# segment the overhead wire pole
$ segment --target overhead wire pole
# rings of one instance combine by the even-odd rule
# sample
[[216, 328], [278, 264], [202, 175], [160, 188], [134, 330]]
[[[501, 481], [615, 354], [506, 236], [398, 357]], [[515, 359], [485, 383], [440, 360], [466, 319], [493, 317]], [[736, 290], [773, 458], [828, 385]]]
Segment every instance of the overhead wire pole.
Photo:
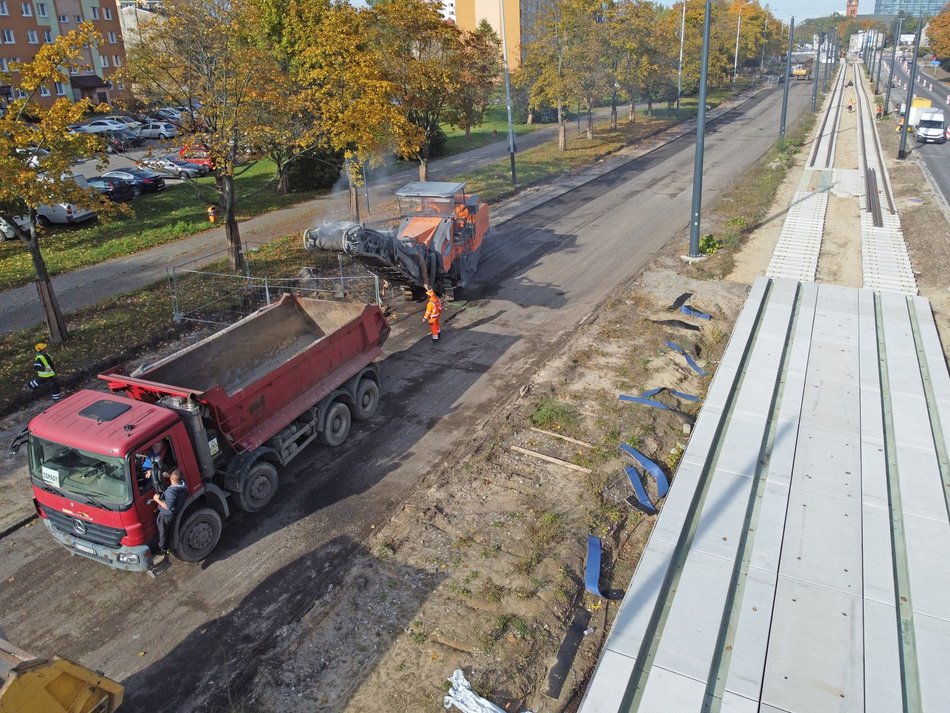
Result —
[[884, 103], [884, 115], [890, 114], [890, 98], [895, 68], [897, 47], [902, 27], [902, 18], [898, 18], [897, 30], [894, 36], [894, 40], [887, 84], [887, 88]]
[[816, 49], [815, 63], [816, 64], [812, 79], [813, 83], [811, 103], [811, 110], [813, 114], [817, 111], [817, 96], [819, 80], [818, 77], [821, 67], [821, 47], [825, 38], [823, 35], [819, 37], [818, 47]]
[[823, 90], [827, 92], [829, 73], [829, 69], [832, 59], [832, 51], [836, 41], [835, 36], [836, 30], [832, 30], [832, 34], [828, 36], [828, 41], [826, 44], [826, 60], [823, 72]]
[[922, 18], [922, 12], [918, 16], [918, 25], [915, 39], [910, 77], [906, 102], [905, 116], [901, 131], [900, 145], [898, 155], [899, 160], [905, 159], [907, 154], [906, 149], [907, 137], [910, 120], [910, 116], [916, 81], [918, 61], [918, 56], [923, 27]]
[[701, 57], [701, 71], [699, 87], [697, 127], [697, 135], [695, 149], [693, 184], [691, 210], [692, 214], [689, 243], [689, 258], [700, 258], [699, 245], [700, 219], [701, 215], [705, 124], [707, 89], [711, 10], [711, 0], [705, 0], [702, 50]]
[[682, 11], [680, 33], [680, 43], [679, 54], [678, 73], [677, 90], [676, 109], [678, 114], [680, 107], [680, 101], [682, 93], [682, 76], [683, 66], [684, 46], [685, 30], [686, 8], [687, 0], [683, 0], [682, 5]]
[[738, 59], [741, 25], [742, 11], [749, 2], [739, 6], [738, 14], [737, 27], [734, 61], [734, 73], [732, 81], [733, 87], [737, 81]]
[[500, 12], [500, 21], [502, 37], [503, 51], [503, 64], [506, 98], [508, 133], [508, 150], [510, 157], [510, 167], [512, 186], [517, 186], [515, 151], [517, 151], [515, 144], [512, 117], [512, 106], [510, 86], [509, 68], [507, 54], [507, 47], [505, 29], [504, 0], [499, 0]]
[[794, 16], [790, 21], [788, 46], [787, 51], [784, 86], [779, 135], [780, 140], [784, 140], [786, 133], [786, 121], [788, 101], [789, 85], [791, 70], [791, 64], [793, 44], [794, 26]]
[[882, 41], [878, 59], [877, 64], [877, 70], [876, 75], [875, 88], [874, 93], [879, 95], [880, 91], [880, 82], [883, 62], [884, 50], [884, 44]]

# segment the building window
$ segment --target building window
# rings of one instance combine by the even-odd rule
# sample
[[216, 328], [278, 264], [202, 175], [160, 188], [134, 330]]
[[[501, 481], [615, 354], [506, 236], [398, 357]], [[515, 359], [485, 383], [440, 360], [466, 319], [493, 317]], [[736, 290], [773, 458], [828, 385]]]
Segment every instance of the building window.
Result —
[[27, 30], [27, 40], [29, 44], [38, 44], [38, 38], [36, 30]]
[[100, 63], [101, 67], [106, 68], [110, 67], [109, 66], [109, 60], [107, 56], [104, 56], [100, 55]]
[[49, 97], [51, 94], [49, 89], [45, 85], [41, 85], [40, 88], [40, 96], [45, 97]]
[[120, 67], [121, 65], [121, 59], [119, 55], [113, 55], [113, 66], [116, 67]]
[[76, 23], [82, 23], [83, 21], [83, 16], [81, 15], [76, 15], [75, 18]]
[[0, 16], [9, 16], [9, 11], [8, 4], [6, 0], [0, 0]]
[[100, 19], [99, 18], [99, 8], [94, 6], [90, 8], [91, 12], [91, 19], [96, 20]]
[[62, 82], [56, 82], [54, 86], [55, 86], [55, 92], [57, 96], [65, 96], [65, 88]]
[[21, 12], [24, 17], [28, 17], [32, 16], [32, 7], [31, 3], [27, 2], [23, 2], [21, 5]]
[[117, 86], [118, 90], [123, 91], [125, 90], [125, 84], [123, 83], [117, 83], [119, 84]]
[[58, 19], [60, 23], [69, 23], [69, 16], [67, 15], [59, 15]]
[[52, 41], [52, 34], [50, 30], [44, 30], [44, 42], [47, 43], [51, 43]]
[[9, 72], [9, 66], [7, 58], [0, 57], [0, 71], [5, 72]]
[[105, 7], [107, 8], [103, 8], [103, 18], [106, 20], [111, 20], [112, 18], [111, 8]]
[[36, 10], [37, 8], [37, 16], [43, 18], [48, 17], [47, 5], [44, 3], [37, 3]]
[[15, 40], [13, 31], [9, 29], [2, 29], [2, 35], [3, 43], [8, 44], [15, 44]]
[[115, 32], [113, 31], [112, 31], [108, 33], [108, 39], [110, 44], [116, 44], [117, 42], [117, 37]]
[[19, 99], [24, 99], [27, 97], [26, 93], [22, 90], [18, 88], [17, 90], [16, 88], [16, 94]]

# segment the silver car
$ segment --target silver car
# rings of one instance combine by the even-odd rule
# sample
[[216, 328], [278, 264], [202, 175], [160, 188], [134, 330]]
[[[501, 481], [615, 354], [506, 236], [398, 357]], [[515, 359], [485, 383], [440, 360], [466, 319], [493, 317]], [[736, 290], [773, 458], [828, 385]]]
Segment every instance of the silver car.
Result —
[[109, 131], [121, 131], [126, 130], [126, 124], [112, 119], [95, 119], [77, 128], [84, 133], [103, 133]]
[[170, 123], [162, 122], [149, 122], [140, 127], [139, 131], [140, 135], [146, 138], [163, 140], [176, 137], [178, 133], [177, 127]]

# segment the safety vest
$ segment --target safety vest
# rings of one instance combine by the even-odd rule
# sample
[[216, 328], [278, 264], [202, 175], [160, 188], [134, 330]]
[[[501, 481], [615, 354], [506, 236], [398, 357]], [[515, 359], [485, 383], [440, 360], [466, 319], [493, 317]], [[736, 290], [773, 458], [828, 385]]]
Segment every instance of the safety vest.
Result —
[[427, 305], [425, 314], [425, 318], [428, 320], [438, 319], [440, 317], [441, 307], [441, 303], [438, 299], [434, 301], [430, 300]]
[[55, 376], [55, 372], [52, 366], [50, 359], [44, 354], [37, 354], [36, 357], [35, 365], [40, 367], [37, 371], [37, 376], [43, 378], [50, 378]]

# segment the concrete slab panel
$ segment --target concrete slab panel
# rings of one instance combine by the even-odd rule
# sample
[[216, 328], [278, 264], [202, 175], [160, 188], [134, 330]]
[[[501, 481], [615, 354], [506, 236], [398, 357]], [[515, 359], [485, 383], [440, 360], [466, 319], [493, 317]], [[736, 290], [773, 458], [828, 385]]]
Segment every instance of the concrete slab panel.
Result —
[[867, 599], [864, 604], [864, 671], [866, 713], [892, 713], [903, 710], [901, 670], [899, 650], [897, 613], [894, 606]]
[[705, 695], [706, 687], [705, 683], [662, 668], [654, 665], [650, 672], [642, 699], [636, 713], [668, 713], [672, 711], [701, 711]]

